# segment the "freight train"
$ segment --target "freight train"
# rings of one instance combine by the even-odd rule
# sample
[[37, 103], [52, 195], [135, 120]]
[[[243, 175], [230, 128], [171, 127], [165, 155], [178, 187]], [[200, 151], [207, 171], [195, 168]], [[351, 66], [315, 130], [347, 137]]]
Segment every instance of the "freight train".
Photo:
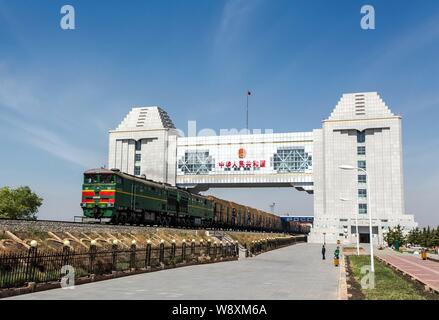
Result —
[[123, 173], [116, 169], [102, 169], [85, 170], [82, 191], [82, 200], [81, 205], [84, 217], [117, 224], [154, 225], [214, 228], [278, 232], [292, 232], [299, 233], [297, 229], [292, 231], [291, 224], [282, 222], [280, 217], [266, 212], [211, 196], [202, 196], [174, 186]]

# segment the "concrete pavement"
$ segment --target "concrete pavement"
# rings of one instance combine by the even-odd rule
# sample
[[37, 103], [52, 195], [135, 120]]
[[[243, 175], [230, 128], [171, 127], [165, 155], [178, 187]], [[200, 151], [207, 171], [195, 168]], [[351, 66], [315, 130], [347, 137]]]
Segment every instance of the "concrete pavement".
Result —
[[236, 261], [185, 267], [131, 276], [77, 286], [73, 289], [58, 289], [14, 297], [9, 299], [84, 299], [88, 300], [119, 299], [185, 299], [192, 300], [217, 299], [337, 299], [340, 270], [332, 265], [332, 258], [335, 246], [327, 245], [327, 260], [321, 261], [321, 245], [303, 243], [265, 253], [253, 258]]

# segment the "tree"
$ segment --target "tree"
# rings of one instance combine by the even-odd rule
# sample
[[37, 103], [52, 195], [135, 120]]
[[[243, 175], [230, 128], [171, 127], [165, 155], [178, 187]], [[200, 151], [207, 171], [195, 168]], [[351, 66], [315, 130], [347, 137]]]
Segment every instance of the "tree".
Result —
[[27, 186], [14, 189], [7, 187], [0, 188], [0, 218], [17, 219], [36, 219], [36, 215], [38, 211], [38, 209], [42, 204], [43, 200]]
[[432, 246], [439, 246], [439, 225], [436, 229], [435, 231], [433, 228], [432, 233], [431, 242]]
[[421, 241], [421, 232], [418, 227], [410, 231], [407, 237], [407, 242], [413, 245], [420, 245]]
[[384, 239], [390, 247], [396, 243], [397, 240], [401, 246], [402, 245], [406, 243], [406, 238], [403, 233], [402, 229], [400, 225], [399, 225], [394, 228], [393, 229], [389, 227], [388, 231], [386, 234]]

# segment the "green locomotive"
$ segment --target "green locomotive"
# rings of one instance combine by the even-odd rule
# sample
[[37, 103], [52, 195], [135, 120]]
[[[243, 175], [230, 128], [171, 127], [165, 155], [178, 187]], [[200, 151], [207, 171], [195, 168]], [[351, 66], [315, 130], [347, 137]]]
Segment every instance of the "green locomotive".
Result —
[[211, 196], [207, 197], [189, 192], [187, 190], [124, 173], [117, 169], [110, 170], [101, 168], [85, 171], [82, 189], [82, 199], [81, 206], [83, 210], [84, 217], [114, 224], [125, 224], [199, 227], [214, 228], [223, 228], [237, 230], [249, 230], [273, 232], [284, 232], [289, 230], [282, 223], [281, 218], [273, 214]]
[[168, 226], [178, 225], [183, 226], [202, 226], [209, 227], [213, 220], [213, 202], [202, 196], [197, 195], [170, 185], [158, 183], [153, 181], [123, 173], [118, 170], [98, 169], [93, 169], [85, 172], [83, 185], [81, 206], [85, 217], [107, 221], [114, 224], [158, 224]]

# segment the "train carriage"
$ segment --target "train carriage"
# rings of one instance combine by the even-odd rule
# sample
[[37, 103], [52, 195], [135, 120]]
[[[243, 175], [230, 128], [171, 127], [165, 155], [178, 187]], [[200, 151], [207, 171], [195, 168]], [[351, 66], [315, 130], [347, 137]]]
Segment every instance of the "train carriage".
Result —
[[84, 176], [81, 205], [86, 218], [97, 219], [115, 224], [154, 224], [169, 226], [196, 226], [229, 229], [264, 231], [283, 231], [294, 227], [284, 225], [280, 217], [251, 207], [224, 200], [211, 196], [206, 197], [165, 183], [159, 183], [143, 178], [123, 173], [116, 169], [110, 170], [101, 168], [85, 171]]

